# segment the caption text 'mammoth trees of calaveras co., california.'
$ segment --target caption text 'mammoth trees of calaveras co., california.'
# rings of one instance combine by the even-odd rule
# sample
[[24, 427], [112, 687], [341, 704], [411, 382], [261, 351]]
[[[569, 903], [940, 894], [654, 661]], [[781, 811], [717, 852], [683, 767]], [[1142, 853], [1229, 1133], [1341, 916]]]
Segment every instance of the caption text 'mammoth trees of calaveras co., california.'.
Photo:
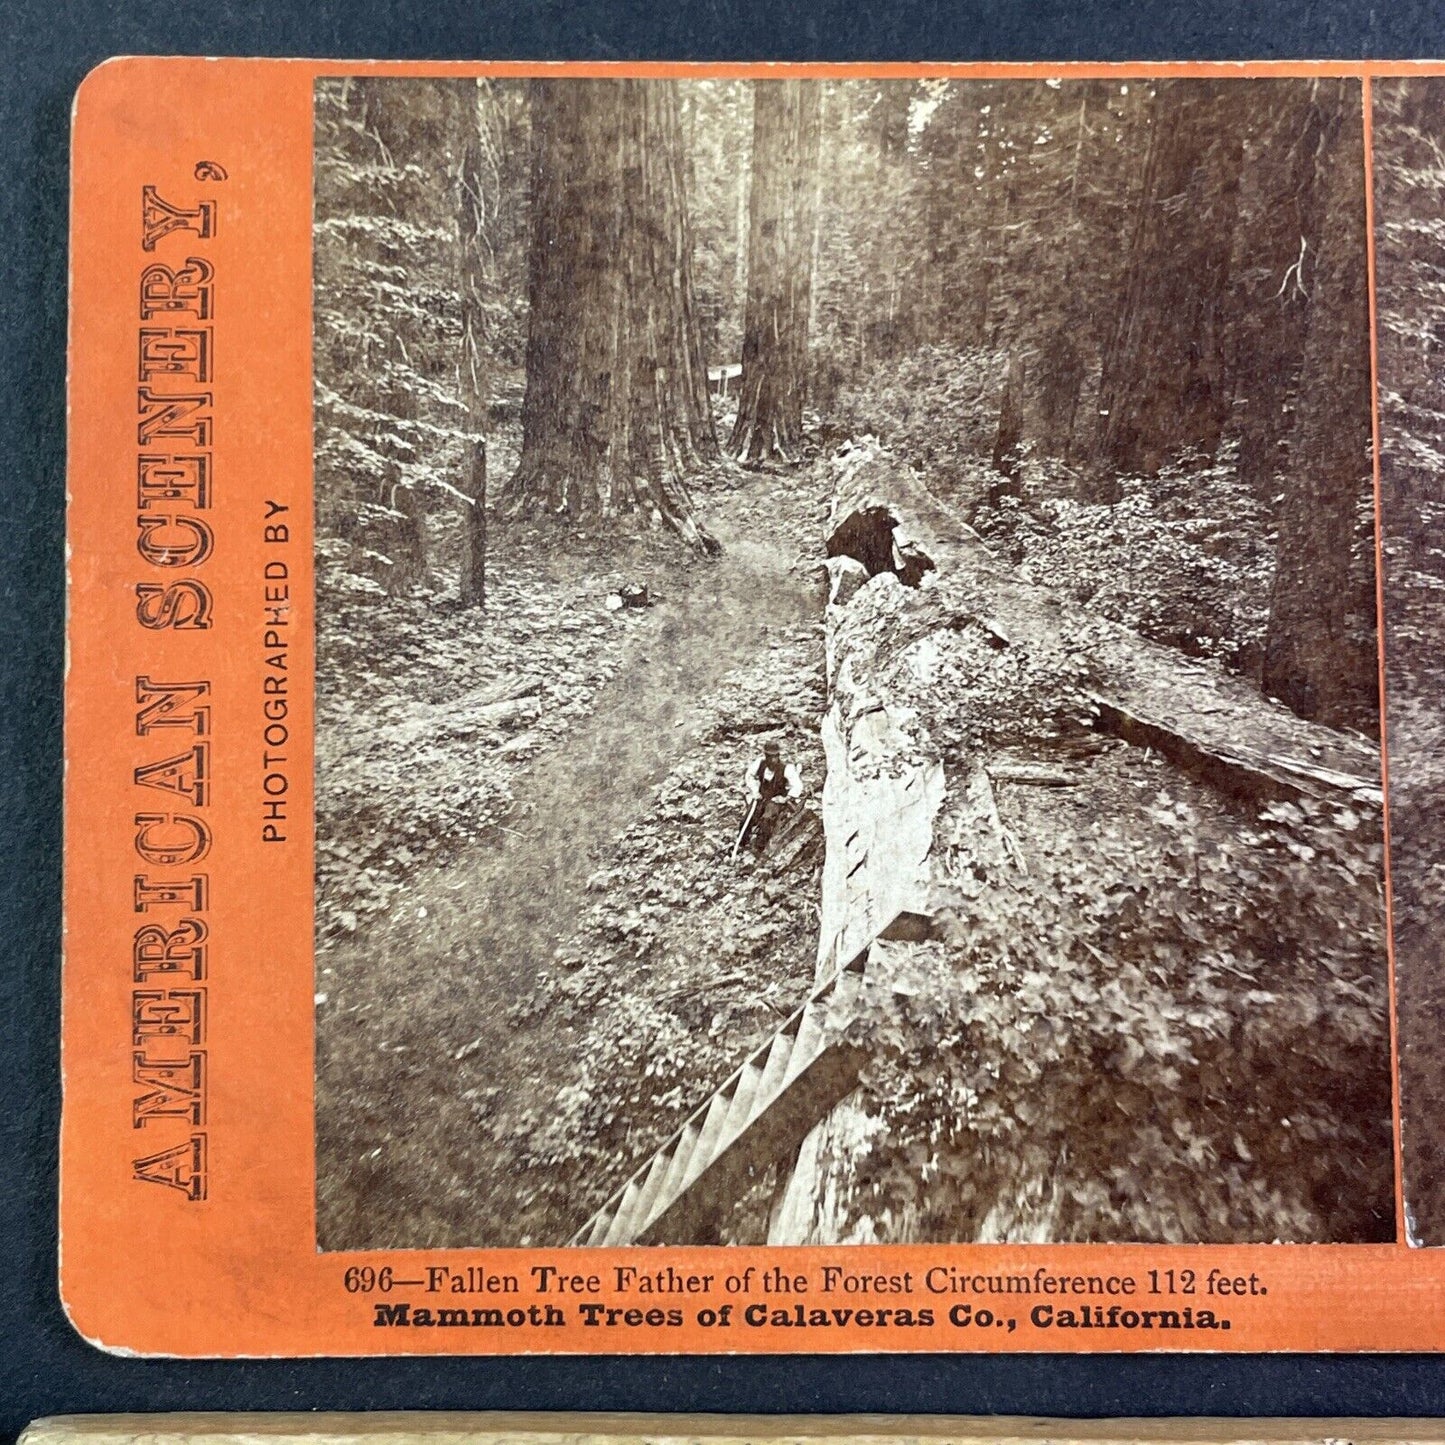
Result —
[[670, 82], [629, 79], [537, 81], [529, 86], [535, 142], [528, 296], [530, 314], [521, 458], [500, 499], [509, 512], [576, 519], [631, 516], [663, 523], [704, 552], [717, 553], [720, 545], [696, 520], [686, 482], [688, 472], [718, 454], [694, 305], [691, 248], [680, 147], [676, 86]]

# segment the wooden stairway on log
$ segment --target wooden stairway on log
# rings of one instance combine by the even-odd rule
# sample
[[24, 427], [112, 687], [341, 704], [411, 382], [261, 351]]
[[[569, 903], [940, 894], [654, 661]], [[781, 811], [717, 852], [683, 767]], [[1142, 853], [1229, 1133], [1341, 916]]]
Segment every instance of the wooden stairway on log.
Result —
[[647, 1244], [710, 1242], [718, 1225], [745, 1189], [754, 1162], [790, 1161], [810, 1129], [856, 1085], [864, 1054], [848, 1037], [862, 990], [866, 953], [859, 955], [822, 985], [724, 1083], [570, 1240], [572, 1246], [605, 1247]]

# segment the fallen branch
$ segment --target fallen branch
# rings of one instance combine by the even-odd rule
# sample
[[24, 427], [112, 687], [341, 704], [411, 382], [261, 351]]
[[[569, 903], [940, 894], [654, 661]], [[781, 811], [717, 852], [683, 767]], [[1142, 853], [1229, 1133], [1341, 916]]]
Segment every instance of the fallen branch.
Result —
[[982, 778], [982, 788], [989, 817], [1004, 849], [1019, 871], [1027, 875], [1029, 871], [1027, 863], [1014, 835], [1002, 822], [997, 806], [996, 799], [988, 772], [984, 771]]
[[672, 990], [662, 996], [662, 1001], [667, 1002], [684, 995], [702, 991], [709, 991], [735, 983], [745, 983], [749, 981], [748, 976], [741, 973], [735, 972], [698, 983], [691, 983]]
[[1089, 694], [1089, 700], [1097, 711], [1097, 727], [1147, 751], [1154, 750], [1186, 772], [1223, 791], [1247, 800], [1297, 801], [1303, 798], [1317, 799], [1346, 794], [1353, 797], [1366, 793], [1373, 802], [1379, 791], [1363, 778], [1304, 763], [1280, 754], [1266, 754], [1208, 742], [1186, 734], [1169, 723], [1132, 710], [1098, 694]]
[[994, 764], [987, 769], [991, 781], [1050, 787], [1074, 786], [1079, 781], [1075, 775], [1061, 770], [1038, 766]]

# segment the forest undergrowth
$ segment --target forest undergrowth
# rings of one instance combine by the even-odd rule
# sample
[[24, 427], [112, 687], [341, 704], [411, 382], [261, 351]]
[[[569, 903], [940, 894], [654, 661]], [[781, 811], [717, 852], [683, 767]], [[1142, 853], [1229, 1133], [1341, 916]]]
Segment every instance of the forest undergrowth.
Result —
[[[778, 585], [705, 695], [676, 699], [686, 737], [637, 792], [580, 835], [547, 808], [548, 761], [576, 782], [569, 759], [617, 703], [611, 693], [658, 642], [648, 631], [717, 572], [654, 540], [633, 539], [630, 553], [504, 526], [491, 608], [461, 620], [499, 644], [476, 652], [476, 669], [439, 668], [413, 628], [397, 634], [398, 666], [351, 687], [348, 714], [368, 776], [391, 749], [396, 794], [340, 790], [332, 826], [352, 840], [372, 807], [379, 888], [364, 884], [319, 955], [325, 1148], [349, 1153], [321, 1173], [325, 1246], [562, 1243], [811, 989], [818, 920], [823, 691], [818, 560], [829, 468], [822, 457], [790, 477], [781, 509], [776, 476], [718, 465], [698, 485], [699, 508], [745, 565], [760, 564]], [[1371, 1065], [1385, 1017], [1377, 933], [1378, 849], [1351, 816], [1283, 803], [1239, 811], [1152, 755], [1089, 734], [1081, 650], [1009, 667], [986, 649], [899, 693], [934, 715], [959, 762], [985, 752], [1074, 767], [1084, 788], [1002, 788], [999, 810], [1031, 861], [1031, 877], [981, 884], [966, 926], [967, 962], [922, 950], [912, 996], [878, 1014], [865, 1093], [887, 1123], [859, 1177], [868, 1206], [945, 1237], [965, 1219], [1000, 1236], [1037, 1226], [1042, 1190], [1053, 1238], [1376, 1237], [1374, 1186], [1343, 1199], [1340, 1177], [1373, 1178], [1382, 1153]], [[803, 770], [809, 798], [786, 836], [756, 871], [730, 863], [744, 768], [765, 735], [778, 737]], [[454, 728], [433, 740], [436, 787], [429, 853], [400, 858], [387, 807], [432, 796], [416, 786], [416, 677], [435, 715], [472, 717], [519, 678], [542, 681], [508, 726]], [[659, 592], [653, 609], [606, 613], [606, 591], [644, 574]], [[1341, 1076], [1359, 1081], [1359, 1109], [1335, 1118]], [[425, 959], [424, 980], [399, 987], [396, 958]], [[351, 669], [343, 608], [329, 665]], [[767, 1204], [733, 1230], [760, 1240]], [[1348, 897], [1362, 911], [1342, 934], [1340, 904]], [[607, 782], [626, 788], [630, 773], [618, 763]], [[539, 895], [514, 907], [517, 884]], [[416, 1208], [418, 1172], [431, 1183]]]
[[[988, 349], [929, 346], [877, 368], [874, 374], [842, 391], [838, 426], [852, 433], [876, 435], [918, 470], [929, 486], [1033, 582], [1059, 590], [1098, 614], [1190, 656], [1216, 659], [1231, 671], [1259, 680], [1267, 632], [1278, 535], [1273, 516], [1278, 495], [1256, 495], [1243, 485], [1237, 444], [1227, 444], [1214, 456], [1181, 454], [1170, 459], [1153, 474], [1111, 477], [1106, 498], [1095, 497], [1085, 461], [1045, 454], [1029, 439], [1016, 440], [1000, 457], [997, 420], [1007, 377], [1007, 354]], [[1355, 586], [1371, 590], [1374, 564], [1373, 498], [1361, 493], [1350, 560]], [[1363, 713], [1355, 722], [1366, 733], [1374, 732], [1374, 720]]]
[[[947, 783], [930, 862], [939, 881], [938, 938], [924, 945], [891, 944], [862, 1026], [871, 1057], [857, 1103], [872, 1121], [848, 1183], [851, 1227], [920, 1239], [1233, 1241], [1393, 1238], [1388, 1011], [1381, 821], [1368, 744], [1343, 732], [1312, 728], [1214, 659], [1143, 645], [1091, 607], [1076, 608], [975, 538], [946, 542], [947, 521], [936, 517], [938, 566], [916, 591], [874, 578], [837, 619], [841, 646], [876, 695], [910, 719], [911, 745], [942, 762]], [[1098, 695], [1133, 685], [1181, 735], [1208, 736], [1211, 717], [1228, 716], [1231, 745], [1347, 770], [1361, 785], [1328, 798], [1280, 797], [1216, 774], [1206, 782], [1152, 747], [1122, 740], [1100, 723]], [[994, 775], [997, 817], [980, 816], [964, 780], [981, 770]], [[886, 487], [890, 464], [882, 453], [873, 473]]]
[[[895, 950], [888, 982], [866, 1027], [872, 1053], [861, 1098], [881, 1122], [859, 1170], [855, 1206], [860, 1214], [910, 1220], [910, 1236], [931, 1239], [1223, 1242], [1385, 1240], [1393, 1237], [1387, 996], [1378, 820], [1357, 809], [1306, 802], [1240, 803], [1190, 778], [1157, 754], [1077, 728], [1063, 717], [1055, 737], [1021, 731], [997, 759], [1064, 768], [1067, 786], [995, 785], [1013, 859], [978, 875], [961, 847], [959, 906], [948, 914], [938, 942]], [[938, 827], [950, 836], [951, 800]]]
[[[362, 689], [348, 683], [348, 738], [320, 824], [319, 860], [338, 905], [318, 939], [320, 1231], [325, 1248], [563, 1241], [605, 1196], [616, 1170], [663, 1139], [733, 1060], [794, 1007], [813, 981], [821, 843], [816, 794], [821, 785], [823, 468], [806, 467], [784, 478], [721, 463], [697, 483], [698, 508], [729, 546], [721, 563], [696, 561], [657, 536], [610, 540], [544, 537], [528, 526], [498, 528], [488, 611], [444, 617], [439, 640], [419, 646], [417, 628], [401, 626]], [[743, 772], [765, 735], [780, 739], [802, 767], [809, 796], [785, 835], [756, 870], [729, 857], [744, 805]], [[323, 634], [323, 673], [338, 689], [355, 671], [346, 610], [337, 609]], [[541, 682], [503, 726], [472, 725], [518, 678]], [[606, 598], [620, 580], [647, 581], [657, 600], [647, 609], [606, 612]], [[418, 715], [466, 719], [413, 750]], [[407, 605], [434, 608], [448, 578], [439, 568], [435, 594], [419, 589]], [[712, 659], [700, 688], [695, 664]]]

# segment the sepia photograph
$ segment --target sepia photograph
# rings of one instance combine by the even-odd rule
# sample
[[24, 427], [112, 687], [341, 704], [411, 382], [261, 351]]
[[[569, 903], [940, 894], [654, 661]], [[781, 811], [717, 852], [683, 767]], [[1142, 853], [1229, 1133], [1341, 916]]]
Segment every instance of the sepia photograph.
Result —
[[[937, 1242], [1387, 1243], [1396, 1240], [1363, 84], [1353, 78], [514, 79], [325, 77], [314, 82], [313, 334], [316, 623], [316, 1206], [319, 1249]], [[1414, 870], [1401, 895], [1405, 1158], [1420, 1231], [1445, 1243], [1445, 1154], [1412, 1119], [1438, 1120], [1445, 1081], [1424, 900], [1430, 887], [1440, 554], [1429, 542], [1442, 408], [1431, 389], [1440, 283], [1439, 80], [1380, 86], [1378, 194], [1418, 198], [1381, 229], [1382, 371], [1390, 663], [1415, 691], [1391, 716], [1392, 744], [1423, 740], [1393, 799]]]
[[1440, 76], [1382, 80], [1373, 87], [1373, 106], [1385, 647], [1390, 769], [1391, 871], [1398, 1018], [1402, 1157], [1406, 1231], [1412, 1245], [1445, 1246], [1445, 972], [1438, 916], [1445, 845], [1438, 805], [1445, 782], [1445, 733], [1439, 712], [1445, 673], [1440, 644], [1445, 618], [1445, 563], [1437, 533], [1445, 510], [1439, 475], [1445, 462], [1445, 386], [1440, 369], [1445, 337], [1445, 127], [1439, 113], [1445, 90]]

